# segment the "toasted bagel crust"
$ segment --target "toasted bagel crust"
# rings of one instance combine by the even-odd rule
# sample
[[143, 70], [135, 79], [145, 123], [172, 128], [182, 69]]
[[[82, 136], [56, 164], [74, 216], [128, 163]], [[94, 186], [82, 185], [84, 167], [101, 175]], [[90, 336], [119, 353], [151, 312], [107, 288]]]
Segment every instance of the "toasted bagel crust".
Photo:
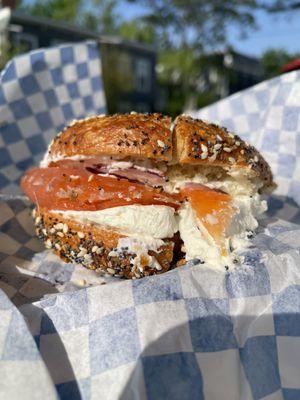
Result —
[[126, 157], [134, 157], [140, 159], [154, 159], [158, 161], [170, 161], [172, 156], [172, 134], [170, 129], [171, 121], [169, 117], [157, 113], [153, 114], [129, 114], [91, 117], [81, 121], [77, 121], [64, 129], [61, 134], [55, 138], [49, 150], [50, 156], [55, 157], [59, 156], [68, 157], [76, 155], [93, 156], [110, 156], [123, 158]]
[[160, 271], [156, 268], [145, 265], [140, 266], [132, 265], [132, 253], [126, 250], [116, 256], [111, 256], [109, 253], [117, 248], [119, 238], [127, 236], [121, 234], [115, 230], [105, 228], [98, 225], [88, 224], [83, 225], [73, 220], [65, 218], [60, 214], [44, 209], [39, 209], [34, 211], [36, 231], [37, 236], [44, 241], [47, 248], [52, 250], [61, 258], [67, 262], [73, 262], [81, 264], [89, 269], [102, 271], [116, 276], [128, 278], [139, 278], [168, 271], [171, 267], [174, 243], [171, 241], [165, 241], [165, 244], [159, 249], [159, 253], [149, 251], [148, 254], [156, 259], [161, 267]]
[[188, 116], [182, 115], [176, 118], [174, 131], [176, 147], [175, 148], [176, 156], [179, 164], [189, 164], [214, 166], [218, 166], [228, 170], [241, 169], [245, 169], [247, 174], [251, 177], [256, 177], [261, 180], [265, 189], [274, 187], [272, 172], [268, 164], [259, 152], [255, 148], [244, 141], [238, 136], [231, 133], [225, 128], [219, 126], [199, 119], [194, 119]]
[[[129, 114], [106, 116], [97, 116], [78, 121], [65, 128], [53, 141], [49, 148], [49, 156], [55, 158], [59, 157], [64, 158], [75, 156], [109, 156], [120, 159], [131, 157], [138, 159], [150, 159], [157, 162], [165, 161], [174, 163], [195, 165], [218, 166], [228, 170], [244, 170], [249, 177], [261, 180], [265, 191], [272, 191], [276, 186], [273, 180], [271, 169], [263, 157], [255, 148], [244, 141], [238, 136], [228, 132], [226, 128], [184, 115], [178, 116], [175, 121], [175, 127], [172, 133], [171, 128], [171, 118], [158, 114], [141, 114], [134, 113]], [[171, 142], [176, 143], [173, 150]]]

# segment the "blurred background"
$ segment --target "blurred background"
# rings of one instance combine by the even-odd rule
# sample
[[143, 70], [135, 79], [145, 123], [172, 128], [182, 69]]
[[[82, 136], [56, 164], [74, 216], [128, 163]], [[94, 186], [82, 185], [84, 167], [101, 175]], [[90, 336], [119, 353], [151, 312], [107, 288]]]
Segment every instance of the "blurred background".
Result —
[[62, 43], [92, 39], [98, 41], [101, 54], [104, 83], [109, 113], [135, 110], [145, 112], [159, 111], [174, 115], [189, 109], [197, 109], [264, 80], [300, 68], [300, 1], [294, 0], [139, 0], [0, 0], [0, 69], [15, 55], [39, 48], [52, 46]]

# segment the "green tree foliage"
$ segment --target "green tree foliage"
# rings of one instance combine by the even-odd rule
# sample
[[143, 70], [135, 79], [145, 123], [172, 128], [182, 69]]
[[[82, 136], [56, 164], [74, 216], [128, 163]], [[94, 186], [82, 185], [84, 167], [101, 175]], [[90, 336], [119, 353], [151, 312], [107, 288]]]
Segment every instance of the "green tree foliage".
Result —
[[295, 59], [300, 57], [300, 54], [293, 54], [289, 53], [283, 49], [272, 49], [265, 51], [262, 57], [262, 63], [264, 71], [266, 78], [271, 78], [275, 76], [280, 74], [282, 71], [282, 67], [287, 63]]
[[216, 99], [216, 94], [212, 92], [203, 92], [199, 84], [202, 71], [206, 68], [205, 61], [201, 59], [202, 52], [211, 52], [219, 46], [226, 44], [228, 26], [237, 26], [244, 35], [249, 28], [255, 28], [254, 10], [259, 6], [256, 0], [145, 0], [130, 0], [128, 2], [145, 5], [145, 13], [142, 19], [155, 28], [157, 38], [156, 42], [158, 51], [158, 80], [168, 93], [168, 108], [164, 110], [172, 114], [199, 104], [204, 105]]
[[146, 10], [148, 11], [143, 18], [152, 24], [167, 41], [161, 41], [162, 44], [172, 45], [172, 47], [180, 47], [183, 45], [198, 49], [211, 47], [215, 47], [217, 43], [222, 43], [226, 41], [227, 26], [237, 25], [244, 32], [248, 27], [256, 25], [253, 12], [258, 6], [258, 2], [255, 0], [183, 0], [127, 0], [132, 3], [144, 4]]
[[120, 24], [119, 31], [120, 36], [127, 40], [136, 41], [148, 44], [155, 44], [158, 37], [154, 26], [142, 20], [134, 19], [135, 20], [125, 21]]
[[[117, 0], [92, 0], [91, 7], [87, 7], [89, 1], [83, 0], [86, 10], [86, 15], [90, 18], [94, 18], [96, 23], [96, 30], [102, 34], [114, 34], [118, 33], [119, 24], [120, 16], [116, 13]], [[87, 28], [92, 29], [86, 21], [82, 21]]]
[[19, 10], [34, 16], [40, 16], [53, 19], [67, 22], [72, 23], [76, 23], [80, 14], [81, 9], [82, 5], [82, 0], [37, 0], [32, 3], [28, 4], [20, 4]]
[[[24, 1], [22, 10], [32, 15], [46, 17], [77, 24], [101, 34], [117, 34], [126, 39], [154, 45], [158, 55], [158, 66], [157, 70], [159, 83], [168, 93], [168, 112], [178, 112], [192, 104], [205, 105], [215, 99], [216, 95], [213, 89], [206, 93], [199, 89], [199, 79], [202, 71], [208, 68], [207, 59], [200, 57], [204, 53], [210, 52], [227, 44], [228, 27], [236, 26], [243, 36], [256, 27], [255, 22], [254, 12], [259, 9], [274, 13], [290, 11], [300, 9], [300, 0], [152, 0], [35, 0], [28, 2]], [[282, 50], [270, 50], [264, 54], [262, 60], [266, 76], [271, 77], [279, 73], [281, 66], [295, 57]], [[129, 20], [116, 12], [121, 2], [125, 7], [133, 4], [145, 6], [143, 16]]]
[[21, 11], [31, 15], [38, 16], [80, 25], [90, 30], [97, 31], [102, 34], [114, 34], [118, 32], [119, 24], [119, 17], [115, 11], [117, 3], [117, 0], [36, 0], [31, 3], [24, 2], [19, 5], [18, 9]]
[[298, 0], [276, 0], [271, 2], [269, 1], [262, 2], [261, 7], [266, 10], [270, 12], [279, 12], [294, 11], [300, 9], [300, 1]]

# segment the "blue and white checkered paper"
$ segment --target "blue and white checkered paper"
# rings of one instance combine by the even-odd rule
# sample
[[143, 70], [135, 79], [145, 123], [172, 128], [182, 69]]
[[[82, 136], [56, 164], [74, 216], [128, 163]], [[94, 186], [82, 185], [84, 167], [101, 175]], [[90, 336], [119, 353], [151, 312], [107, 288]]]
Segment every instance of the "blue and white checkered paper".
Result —
[[[0, 397], [30, 399], [40, 398], [85, 399], [146, 399], [267, 400], [300, 400], [300, 225], [290, 223], [299, 221], [299, 167], [300, 75], [293, 73], [262, 84], [227, 99], [198, 113], [202, 116], [223, 123], [260, 148], [272, 166], [280, 189], [272, 199], [270, 215], [265, 219], [252, 247], [245, 252], [245, 263], [241, 268], [225, 273], [208, 269], [203, 265], [188, 265], [161, 275], [133, 281], [112, 280], [115, 284], [105, 283], [105, 279], [78, 267], [60, 262], [55, 256], [44, 250], [33, 234], [29, 203], [21, 196], [2, 196], [0, 207], [1, 238], [0, 243], [0, 286], [9, 298], [2, 293], [0, 299], [0, 375], [5, 384], [0, 384]], [[1, 131], [3, 147], [10, 156], [2, 170], [4, 193], [15, 192], [18, 175], [11, 172], [9, 166], [19, 173], [26, 167], [13, 160], [8, 135], [14, 137], [12, 131]], [[93, 43], [77, 45], [83, 48], [90, 48], [99, 68], [99, 56]], [[9, 122], [22, 129], [19, 119], [15, 114]], [[84, 280], [91, 285], [78, 290], [77, 280]], [[24, 65], [30, 65], [31, 55], [23, 56]], [[14, 110], [6, 97], [7, 115]], [[29, 165], [41, 155], [33, 151]], [[16, 142], [27, 141], [21, 130]], [[86, 111], [98, 113], [97, 106]], [[18, 81], [16, 74], [13, 82], [18, 88]], [[51, 51], [60, 54], [60, 47]], [[286, 221], [276, 219], [279, 214]], [[51, 89], [57, 90], [53, 81]]]
[[49, 143], [60, 130], [74, 119], [79, 119], [89, 115], [105, 113], [106, 106], [102, 81], [100, 57], [98, 47], [95, 42], [91, 41], [74, 45], [63, 45], [47, 49], [38, 50], [17, 57], [7, 64], [0, 77], [1, 84], [0, 89], [0, 193], [17, 194], [21, 193], [18, 184], [21, 176], [25, 170], [37, 164], [41, 159]]
[[254, 145], [265, 157], [271, 166], [278, 186], [277, 190], [269, 200], [269, 215], [274, 216], [300, 224], [300, 99], [300, 71], [296, 71], [262, 83], [244, 91], [240, 92], [213, 105], [190, 114], [195, 116], [220, 123]]

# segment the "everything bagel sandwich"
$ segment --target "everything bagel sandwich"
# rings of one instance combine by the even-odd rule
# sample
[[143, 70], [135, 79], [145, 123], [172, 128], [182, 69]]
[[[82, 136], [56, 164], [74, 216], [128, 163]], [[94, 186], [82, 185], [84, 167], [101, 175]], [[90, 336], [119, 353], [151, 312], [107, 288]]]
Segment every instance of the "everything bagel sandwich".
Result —
[[198, 259], [212, 267], [227, 269], [240, 262], [238, 251], [247, 246], [258, 224], [257, 217], [267, 209], [266, 202], [260, 198], [260, 194], [271, 192], [275, 186], [269, 166], [257, 150], [224, 128], [183, 115], [178, 117], [173, 124], [169, 117], [158, 114], [140, 114], [132, 113], [123, 115], [98, 116], [76, 121], [62, 131], [52, 142], [39, 168], [33, 168], [24, 175], [21, 184], [24, 191], [36, 205], [34, 213], [37, 236], [44, 241], [47, 248], [52, 249], [65, 261], [80, 263], [89, 268], [104, 271], [112, 275], [134, 279], [164, 272], [191, 259]]

